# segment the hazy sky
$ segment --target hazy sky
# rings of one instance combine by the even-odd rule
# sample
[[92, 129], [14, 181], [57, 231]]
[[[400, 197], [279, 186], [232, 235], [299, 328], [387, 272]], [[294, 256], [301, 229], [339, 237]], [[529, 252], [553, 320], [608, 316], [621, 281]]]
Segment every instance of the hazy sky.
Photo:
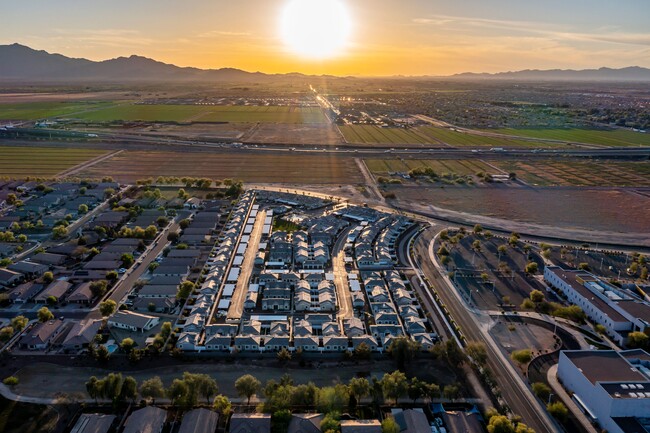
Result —
[[0, 43], [21, 43], [37, 49], [96, 60], [137, 54], [180, 65], [207, 68], [234, 67], [252, 71], [366, 75], [430, 75], [463, 72], [493, 72], [524, 69], [619, 67], [635, 65], [650, 67], [650, 0], [343, 0], [352, 15], [352, 34], [347, 48], [336, 57], [325, 61], [305, 59], [288, 52], [280, 37], [279, 22], [286, 0], [0, 0]]

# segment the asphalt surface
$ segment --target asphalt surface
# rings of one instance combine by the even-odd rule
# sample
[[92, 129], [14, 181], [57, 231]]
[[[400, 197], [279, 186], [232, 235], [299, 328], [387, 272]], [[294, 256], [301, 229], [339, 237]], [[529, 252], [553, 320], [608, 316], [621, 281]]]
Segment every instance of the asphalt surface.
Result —
[[337, 316], [338, 319], [347, 319], [352, 318], [354, 314], [346, 268], [345, 267], [345, 255], [344, 248], [348, 235], [353, 228], [344, 229], [337, 239], [332, 249], [332, 265], [334, 276], [334, 280], [337, 293], [337, 302], [339, 306], [339, 310]]
[[524, 423], [539, 433], [552, 433], [558, 431], [554, 423], [544, 409], [533, 396], [527, 386], [515, 371], [513, 367], [496, 346], [486, 330], [484, 331], [477, 319], [465, 306], [444, 280], [430, 258], [430, 244], [435, 236], [436, 230], [428, 229], [414, 242], [414, 250], [422, 271], [438, 294], [468, 340], [485, 343], [488, 355], [488, 365], [500, 386], [500, 390], [504, 399], [514, 413], [522, 417]]

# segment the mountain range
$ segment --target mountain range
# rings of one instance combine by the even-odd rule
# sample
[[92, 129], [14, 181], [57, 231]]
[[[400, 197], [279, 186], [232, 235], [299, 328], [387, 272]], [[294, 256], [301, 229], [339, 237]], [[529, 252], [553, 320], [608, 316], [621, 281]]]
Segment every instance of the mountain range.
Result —
[[[298, 78], [307, 76], [298, 73], [282, 74], [266, 74], [259, 72], [248, 72], [235, 68], [205, 69], [178, 66], [135, 55], [102, 61], [93, 61], [81, 58], [73, 58], [36, 50], [19, 44], [0, 45], [0, 81], [9, 82], [51, 82], [64, 83], [87, 82], [112, 82], [116, 83], [131, 82], [258, 82], [274, 80], [281, 78]], [[650, 81], [650, 69], [635, 66], [621, 69], [606, 68], [583, 70], [529, 70], [491, 74], [469, 73], [458, 74], [444, 78], [472, 79], [551, 81]]]

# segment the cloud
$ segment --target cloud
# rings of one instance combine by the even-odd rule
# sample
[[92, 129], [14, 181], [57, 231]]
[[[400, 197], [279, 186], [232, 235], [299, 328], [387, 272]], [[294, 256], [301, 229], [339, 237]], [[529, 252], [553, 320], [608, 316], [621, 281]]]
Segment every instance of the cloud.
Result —
[[127, 29], [77, 29], [73, 30], [67, 29], [53, 29], [54, 36], [47, 38], [49, 39], [71, 43], [76, 43], [88, 45], [108, 47], [133, 47], [150, 46], [155, 44], [155, 40], [151, 38], [142, 37], [139, 31]]
[[251, 32], [242, 32], [224, 31], [219, 31], [215, 30], [206, 32], [196, 35], [201, 38], [213, 38], [222, 36], [231, 37], [246, 37], [251, 36]]

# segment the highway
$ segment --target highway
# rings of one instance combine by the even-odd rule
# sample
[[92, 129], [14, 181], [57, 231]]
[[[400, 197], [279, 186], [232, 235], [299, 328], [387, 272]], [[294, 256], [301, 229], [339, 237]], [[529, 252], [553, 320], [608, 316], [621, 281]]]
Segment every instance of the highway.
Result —
[[427, 278], [461, 329], [467, 340], [485, 343], [488, 355], [488, 366], [492, 371], [501, 391], [503, 397], [513, 412], [522, 417], [524, 423], [539, 433], [553, 433], [557, 431], [557, 427], [545, 410], [536, 400], [521, 377], [517, 374], [510, 362], [496, 345], [487, 332], [487, 324], [466, 308], [454, 289], [447, 284], [432, 260], [432, 243], [437, 231], [429, 227], [414, 241], [414, 252], [421, 271]]

